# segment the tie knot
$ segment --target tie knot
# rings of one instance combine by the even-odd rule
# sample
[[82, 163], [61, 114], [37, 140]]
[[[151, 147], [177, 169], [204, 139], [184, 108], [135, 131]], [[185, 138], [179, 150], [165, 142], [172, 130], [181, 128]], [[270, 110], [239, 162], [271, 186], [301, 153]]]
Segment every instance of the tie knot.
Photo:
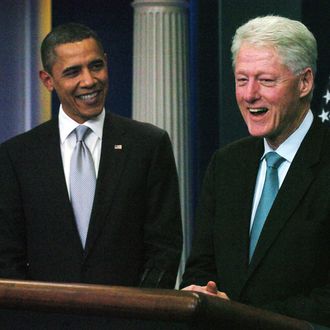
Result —
[[86, 136], [90, 130], [90, 128], [84, 125], [80, 125], [76, 127], [75, 131], [76, 137], [76, 141], [78, 142], [83, 141]]
[[267, 163], [267, 167], [271, 167], [277, 169], [282, 163], [285, 159], [275, 152], [270, 152], [266, 154], [265, 157]]

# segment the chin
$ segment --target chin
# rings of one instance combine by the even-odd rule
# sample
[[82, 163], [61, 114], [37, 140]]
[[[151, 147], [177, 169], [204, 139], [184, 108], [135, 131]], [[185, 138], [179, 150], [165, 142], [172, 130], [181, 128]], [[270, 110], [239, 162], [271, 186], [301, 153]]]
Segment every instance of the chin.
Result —
[[82, 111], [80, 112], [81, 116], [85, 118], [92, 118], [97, 116], [102, 112], [103, 108], [104, 107], [98, 109], [94, 109]]
[[250, 125], [247, 125], [248, 130], [250, 135], [252, 136], [259, 137], [264, 137], [270, 135], [272, 132], [271, 126], [267, 123], [263, 122], [265, 123], [250, 123]]
[[258, 137], [262, 138], [266, 136], [267, 136], [267, 132], [266, 132], [263, 130], [249, 129], [249, 134], [254, 137]]

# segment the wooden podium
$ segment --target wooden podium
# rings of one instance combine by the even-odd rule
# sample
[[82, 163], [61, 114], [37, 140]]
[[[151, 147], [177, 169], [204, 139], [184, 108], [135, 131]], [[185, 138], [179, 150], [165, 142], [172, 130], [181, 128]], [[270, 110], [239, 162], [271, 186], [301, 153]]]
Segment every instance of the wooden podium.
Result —
[[175, 290], [145, 289], [96, 285], [66, 284], [24, 281], [0, 280], [0, 329], [113, 329], [117, 330], [154, 329], [218, 329], [233, 330], [237, 329], [284, 330], [310, 330], [311, 326], [307, 322], [287, 317], [238, 303], [202, 294]]

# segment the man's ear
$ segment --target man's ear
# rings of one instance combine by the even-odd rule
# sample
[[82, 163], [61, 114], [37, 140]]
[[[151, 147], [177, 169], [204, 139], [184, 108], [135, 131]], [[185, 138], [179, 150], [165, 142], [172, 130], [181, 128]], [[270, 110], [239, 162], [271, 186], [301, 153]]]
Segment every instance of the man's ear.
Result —
[[312, 91], [314, 83], [314, 76], [311, 68], [307, 68], [301, 73], [300, 88], [300, 95], [301, 97], [305, 97], [307, 95]]
[[46, 87], [49, 92], [52, 92], [54, 89], [53, 83], [53, 79], [51, 75], [47, 72], [43, 70], [40, 70], [39, 73], [39, 77], [45, 87]]

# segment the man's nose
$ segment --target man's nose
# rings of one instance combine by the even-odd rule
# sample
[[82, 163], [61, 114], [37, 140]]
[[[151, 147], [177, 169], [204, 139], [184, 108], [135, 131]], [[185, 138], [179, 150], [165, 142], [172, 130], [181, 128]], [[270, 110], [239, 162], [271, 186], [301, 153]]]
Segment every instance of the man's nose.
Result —
[[95, 84], [95, 80], [93, 75], [91, 71], [87, 69], [85, 70], [83, 70], [81, 80], [81, 87], [90, 87], [94, 85]]
[[246, 86], [244, 97], [245, 101], [249, 103], [252, 103], [260, 98], [260, 86], [257, 80], [249, 80]]

